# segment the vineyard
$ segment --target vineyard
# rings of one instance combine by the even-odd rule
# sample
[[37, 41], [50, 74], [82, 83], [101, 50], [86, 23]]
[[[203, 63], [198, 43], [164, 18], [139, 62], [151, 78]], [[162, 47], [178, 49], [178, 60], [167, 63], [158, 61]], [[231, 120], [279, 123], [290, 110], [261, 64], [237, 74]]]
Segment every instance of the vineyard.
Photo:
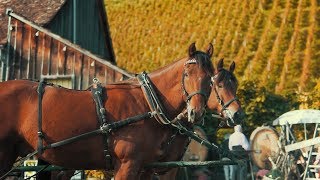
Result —
[[234, 60], [237, 66], [236, 74], [240, 81], [253, 81], [260, 87], [265, 87], [268, 91], [280, 94], [290, 91], [309, 92], [314, 90], [316, 85], [320, 83], [320, 0], [232, 0], [228, 1], [222, 0], [202, 0], [175, 1], [165, 0], [161, 1], [151, 0], [128, 1], [110, 0], [105, 0], [111, 35], [117, 61], [117, 65], [131, 72], [152, 71], [177, 59], [185, 56], [186, 50], [190, 43], [195, 42], [199, 49], [205, 48], [209, 42], [214, 43], [215, 51], [214, 62], [221, 58], [225, 59], [226, 65]]

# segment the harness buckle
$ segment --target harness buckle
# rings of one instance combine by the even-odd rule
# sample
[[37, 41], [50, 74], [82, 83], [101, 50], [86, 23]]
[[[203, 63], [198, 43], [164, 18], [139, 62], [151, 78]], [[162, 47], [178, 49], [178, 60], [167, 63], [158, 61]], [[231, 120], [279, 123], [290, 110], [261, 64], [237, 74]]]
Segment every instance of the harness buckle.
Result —
[[106, 112], [105, 108], [100, 108], [100, 113], [104, 115]]
[[96, 78], [93, 78], [93, 83], [96, 84], [100, 84], [100, 83], [98, 79], [99, 78], [94, 77]]
[[38, 136], [38, 137], [43, 138], [44, 137], [43, 132], [39, 131], [37, 132]]
[[110, 132], [111, 132], [112, 128], [111, 128], [110, 124], [104, 123], [104, 124], [100, 126], [100, 131], [101, 129], [102, 133], [106, 134]]

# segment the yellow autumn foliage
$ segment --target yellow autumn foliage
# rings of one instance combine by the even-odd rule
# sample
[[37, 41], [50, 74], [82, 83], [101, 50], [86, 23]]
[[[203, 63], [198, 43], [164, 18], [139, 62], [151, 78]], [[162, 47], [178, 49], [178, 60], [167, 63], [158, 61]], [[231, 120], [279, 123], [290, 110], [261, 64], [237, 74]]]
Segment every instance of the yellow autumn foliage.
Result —
[[320, 78], [320, 16], [316, 15], [320, 13], [320, 6], [319, 1], [313, 0], [306, 1], [288, 0], [278, 0], [274, 1], [268, 0], [259, 1], [241, 0], [232, 0], [228, 1], [218, 0], [189, 0], [183, 1], [161, 0], [140, 0], [136, 1], [126, 0], [105, 0], [112, 41], [116, 57], [117, 65], [131, 72], [138, 73], [142, 71], [150, 72], [175, 60], [186, 56], [187, 49], [191, 42], [195, 42], [198, 49], [204, 50], [211, 41], [215, 46], [213, 61], [215, 62], [224, 56], [226, 65], [234, 60], [236, 64], [236, 74], [241, 83], [244, 79], [259, 82], [259, 86], [265, 87], [269, 90], [280, 94], [289, 90], [306, 92], [312, 91], [316, 83], [316, 79]]

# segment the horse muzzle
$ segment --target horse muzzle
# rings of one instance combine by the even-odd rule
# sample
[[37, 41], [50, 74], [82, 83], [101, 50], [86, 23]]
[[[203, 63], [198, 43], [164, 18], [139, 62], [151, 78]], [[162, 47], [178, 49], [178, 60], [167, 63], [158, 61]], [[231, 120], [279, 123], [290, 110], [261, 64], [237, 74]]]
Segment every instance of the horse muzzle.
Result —
[[204, 109], [197, 110], [193, 108], [189, 108], [188, 106], [188, 112], [187, 110], [188, 114], [188, 122], [193, 123], [197, 122], [196, 121], [201, 119], [204, 113]]
[[232, 127], [239, 124], [242, 124], [245, 118], [245, 115], [243, 111], [241, 110], [238, 111], [232, 114], [231, 112], [227, 110], [225, 117], [226, 117], [225, 119], [225, 123], [230, 127]]

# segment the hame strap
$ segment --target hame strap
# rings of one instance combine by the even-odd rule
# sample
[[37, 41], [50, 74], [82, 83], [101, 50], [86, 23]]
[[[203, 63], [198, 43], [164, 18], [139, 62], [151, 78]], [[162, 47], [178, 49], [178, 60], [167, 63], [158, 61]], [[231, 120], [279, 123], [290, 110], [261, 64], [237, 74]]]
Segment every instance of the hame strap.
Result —
[[46, 83], [42, 81], [40, 81], [37, 89], [38, 97], [38, 133], [37, 131], [38, 137], [38, 153], [41, 154], [42, 154], [44, 149], [43, 148], [43, 139], [44, 137], [42, 129], [42, 101], [43, 95], [45, 91], [45, 87]]

